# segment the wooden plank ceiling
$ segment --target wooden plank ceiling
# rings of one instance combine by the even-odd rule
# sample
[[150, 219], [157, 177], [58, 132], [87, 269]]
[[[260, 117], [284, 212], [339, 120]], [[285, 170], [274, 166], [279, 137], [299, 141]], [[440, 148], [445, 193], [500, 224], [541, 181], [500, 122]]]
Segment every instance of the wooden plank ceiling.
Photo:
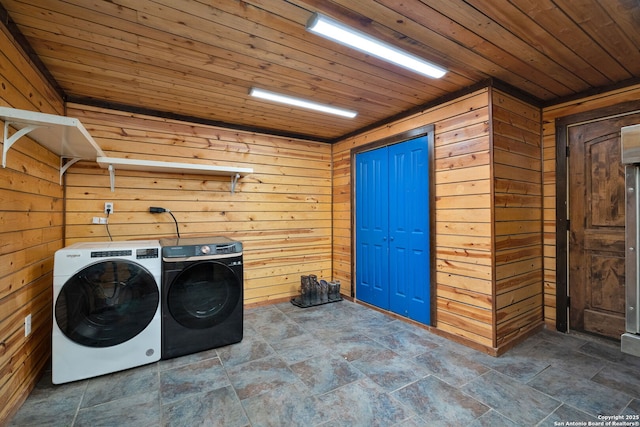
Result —
[[[0, 0], [10, 19], [10, 28], [14, 23], [65, 94], [70, 100], [88, 100], [112, 103], [279, 134], [304, 136], [319, 140], [332, 141], [416, 109], [491, 78], [520, 89], [542, 104], [640, 78], [640, 2], [636, 0], [251, 0]], [[311, 34], [304, 27], [312, 12], [320, 12], [441, 65], [450, 71], [440, 80], [426, 78]], [[272, 104], [250, 98], [247, 92], [254, 86], [359, 111], [356, 119], [346, 119]]]

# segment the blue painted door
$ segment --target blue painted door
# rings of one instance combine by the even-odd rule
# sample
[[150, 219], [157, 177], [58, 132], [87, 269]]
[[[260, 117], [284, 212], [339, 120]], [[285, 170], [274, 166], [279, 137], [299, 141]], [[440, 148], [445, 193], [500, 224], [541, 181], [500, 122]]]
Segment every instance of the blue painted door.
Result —
[[430, 297], [429, 188], [427, 136], [425, 136], [402, 143], [389, 146], [389, 275], [390, 311], [394, 312], [425, 324], [430, 324]]
[[359, 154], [356, 158], [356, 254], [356, 290], [358, 299], [384, 309], [389, 309], [388, 282], [389, 269], [388, 248], [388, 162], [387, 147]]
[[356, 158], [356, 297], [366, 302], [425, 324], [430, 324], [430, 303], [429, 184], [427, 135], [405, 142], [359, 154]]

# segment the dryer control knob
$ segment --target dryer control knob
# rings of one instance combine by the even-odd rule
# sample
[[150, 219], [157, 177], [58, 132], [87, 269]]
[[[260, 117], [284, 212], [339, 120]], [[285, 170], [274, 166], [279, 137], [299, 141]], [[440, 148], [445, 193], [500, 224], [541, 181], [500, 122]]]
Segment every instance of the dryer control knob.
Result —
[[204, 254], [209, 254], [211, 252], [211, 248], [209, 246], [205, 245], [200, 248], [201, 253]]

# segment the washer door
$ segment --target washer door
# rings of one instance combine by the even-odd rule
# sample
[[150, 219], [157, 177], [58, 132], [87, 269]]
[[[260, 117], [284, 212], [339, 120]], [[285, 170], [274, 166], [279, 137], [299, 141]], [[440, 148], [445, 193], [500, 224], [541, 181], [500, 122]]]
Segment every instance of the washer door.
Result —
[[213, 261], [203, 261], [190, 265], [181, 271], [174, 279], [168, 291], [167, 304], [171, 316], [181, 325], [190, 329], [205, 329], [216, 325], [227, 319], [237, 305], [241, 297], [242, 284], [239, 279], [230, 268], [221, 263]]
[[55, 321], [62, 332], [71, 340], [79, 344], [90, 347], [108, 347], [118, 345], [136, 336], [147, 327], [156, 314], [159, 302], [159, 290], [153, 275], [146, 269], [138, 264], [127, 260], [108, 260], [89, 265], [74, 275], [63, 285], [55, 303]]

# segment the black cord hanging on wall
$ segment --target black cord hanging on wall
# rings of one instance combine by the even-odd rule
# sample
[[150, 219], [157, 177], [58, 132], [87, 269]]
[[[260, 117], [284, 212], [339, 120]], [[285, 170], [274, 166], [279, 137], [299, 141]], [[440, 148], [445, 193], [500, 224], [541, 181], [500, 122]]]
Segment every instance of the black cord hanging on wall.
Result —
[[178, 223], [175, 217], [172, 212], [168, 209], [167, 209], [160, 207], [149, 207], [149, 212], [154, 214], [159, 213], [165, 213], [165, 212], [170, 214], [174, 221], [176, 228], [177, 237], [180, 238], [180, 235]]
[[110, 241], [113, 241], [113, 238], [110, 232], [109, 226], [109, 222], [110, 210], [108, 210], [107, 213], [107, 215], [105, 223], [106, 230]]

